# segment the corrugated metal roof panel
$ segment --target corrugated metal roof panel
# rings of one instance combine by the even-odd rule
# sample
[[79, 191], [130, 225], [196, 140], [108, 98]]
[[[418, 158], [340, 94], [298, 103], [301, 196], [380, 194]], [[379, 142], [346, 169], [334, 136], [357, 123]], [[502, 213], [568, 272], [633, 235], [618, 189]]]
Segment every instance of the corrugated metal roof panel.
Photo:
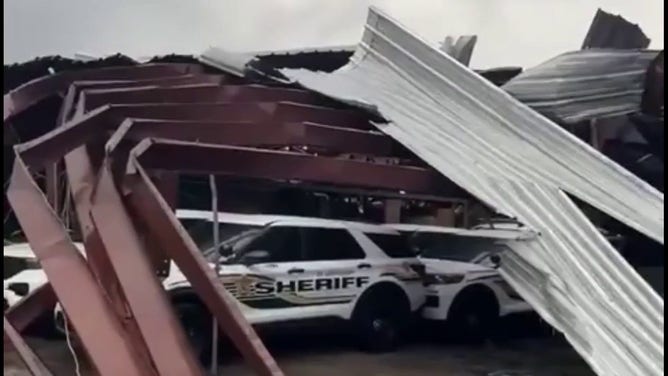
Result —
[[550, 118], [569, 123], [596, 118], [619, 116], [639, 111], [644, 85], [645, 74], [652, 60], [658, 55], [658, 51], [620, 50], [603, 49], [588, 49], [588, 50], [569, 52], [558, 56], [536, 67], [526, 70], [506, 83], [503, 88], [517, 99]]
[[373, 7], [369, 14], [363, 39], [350, 64], [331, 74], [297, 70], [282, 70], [285, 75], [316, 91], [348, 102], [373, 105], [390, 123], [377, 125], [444, 175], [502, 213], [516, 218], [540, 234], [536, 240], [511, 245], [512, 251], [502, 269], [510, 283], [553, 325], [564, 333], [577, 350], [600, 375], [663, 375], [663, 301], [635, 272], [567, 196], [568, 192], [655, 239], [663, 243], [663, 195], [558, 126], [425, 42]]

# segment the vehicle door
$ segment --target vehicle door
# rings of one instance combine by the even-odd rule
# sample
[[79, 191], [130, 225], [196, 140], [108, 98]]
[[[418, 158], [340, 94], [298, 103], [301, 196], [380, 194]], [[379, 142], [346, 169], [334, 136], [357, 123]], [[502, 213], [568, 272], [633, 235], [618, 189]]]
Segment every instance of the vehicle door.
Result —
[[302, 299], [310, 304], [319, 305], [327, 305], [332, 304], [345, 305], [352, 302], [364, 289], [370, 281], [371, 265], [365, 259], [365, 252], [357, 241], [346, 228], [302, 227], [302, 233], [304, 258], [303, 267], [305, 274], [313, 280], [308, 283], [308, 290], [299, 291]]
[[285, 226], [271, 226], [256, 238], [247, 244], [237, 263], [245, 265], [246, 271], [240, 282], [236, 296], [245, 305], [256, 310], [271, 310], [274, 319], [281, 319], [280, 310], [299, 306], [298, 292], [300, 285], [298, 279], [307, 277], [303, 266], [302, 241], [299, 227]]

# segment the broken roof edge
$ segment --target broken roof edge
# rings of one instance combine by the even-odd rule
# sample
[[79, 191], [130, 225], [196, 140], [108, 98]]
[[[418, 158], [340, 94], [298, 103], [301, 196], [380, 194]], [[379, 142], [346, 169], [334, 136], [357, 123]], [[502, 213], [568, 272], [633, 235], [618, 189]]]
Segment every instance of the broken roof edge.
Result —
[[268, 50], [254, 51], [246, 53], [258, 57], [275, 56], [284, 55], [292, 55], [301, 54], [316, 53], [339, 52], [348, 52], [353, 53], [358, 45], [352, 44], [354, 45], [337, 45], [317, 47], [310, 47]]

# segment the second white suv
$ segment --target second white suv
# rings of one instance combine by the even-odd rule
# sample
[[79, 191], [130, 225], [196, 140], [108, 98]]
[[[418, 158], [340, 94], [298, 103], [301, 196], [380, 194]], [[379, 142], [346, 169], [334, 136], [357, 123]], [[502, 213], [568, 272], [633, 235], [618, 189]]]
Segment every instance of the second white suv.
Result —
[[448, 322], [455, 333], [466, 339], [475, 340], [485, 338], [498, 318], [512, 314], [532, 311], [531, 306], [522, 299], [501, 276], [496, 269], [498, 254], [505, 250], [504, 242], [531, 238], [534, 233], [519, 229], [467, 229], [407, 224], [392, 224], [387, 226], [402, 232], [407, 237], [411, 247], [426, 267], [426, 302], [421, 314], [424, 319]]

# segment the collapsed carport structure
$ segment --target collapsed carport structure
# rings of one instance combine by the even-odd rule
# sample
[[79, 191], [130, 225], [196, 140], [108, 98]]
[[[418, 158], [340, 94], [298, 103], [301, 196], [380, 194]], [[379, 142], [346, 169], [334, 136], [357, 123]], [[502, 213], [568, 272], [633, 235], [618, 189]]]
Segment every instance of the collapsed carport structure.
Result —
[[[50, 281], [6, 313], [5, 333], [35, 373], [48, 373], [18, 335], [36, 316], [59, 300], [99, 374], [120, 375], [146, 374], [193, 375], [201, 373], [155, 274], [163, 272], [169, 258], [174, 260], [229, 337], [259, 374], [281, 374], [275, 363], [235, 307], [222, 285], [173, 215], [174, 203], [175, 173], [235, 175], [253, 178], [310, 182], [362, 189], [380, 189], [399, 195], [443, 195], [452, 184], [419, 161], [407, 161], [396, 142], [374, 129], [366, 112], [347, 109], [313, 92], [277, 86], [245, 85], [233, 74], [204, 74], [198, 64], [153, 64], [64, 73], [29, 82], [5, 96], [5, 126], [29, 107], [50, 96], [61, 94], [64, 99], [55, 130], [15, 147], [15, 161], [7, 196], [22, 228]], [[88, 258], [81, 258], [51, 204], [57, 204], [59, 195], [48, 175], [63, 157], [68, 182]], [[41, 192], [30, 172], [47, 169], [47, 196]], [[286, 147], [298, 148], [299, 152], [284, 151]]]
[[[17, 217], [51, 282], [5, 314], [5, 332], [34, 373], [48, 373], [17, 334], [29, 318], [58, 296], [96, 369], [103, 375], [128, 374], [192, 375], [201, 373], [154, 274], [172, 258], [244, 356], [259, 374], [280, 374], [276, 365], [230, 301], [222, 286], [173, 216], [173, 172], [232, 174], [257, 178], [295, 180], [438, 195], [447, 180], [417, 162], [397, 164], [391, 143], [397, 140], [429, 165], [501, 213], [518, 219], [539, 233], [534, 241], [509, 244], [511, 251], [501, 264], [505, 278], [553, 325], [561, 331], [600, 375], [663, 374], [663, 302], [614, 250], [567, 196], [566, 191], [663, 243], [663, 195], [527, 107], [430, 46], [381, 13], [371, 9], [363, 40], [349, 65], [331, 74], [286, 70], [282, 74], [315, 91], [381, 113], [390, 123], [376, 125], [384, 134], [375, 131], [365, 112], [344, 109], [313, 93], [291, 88], [239, 85], [238, 79], [199, 73], [199, 66], [166, 64], [62, 74], [32, 82], [5, 96], [4, 123], [41, 99], [60, 92], [65, 95], [57, 129], [18, 147], [8, 196]], [[72, 245], [68, 235], [29, 172], [49, 167], [63, 157], [88, 257], [85, 261]], [[307, 147], [318, 152], [300, 153], [277, 150], [286, 145]], [[364, 160], [339, 157], [352, 154], [366, 154]]]

